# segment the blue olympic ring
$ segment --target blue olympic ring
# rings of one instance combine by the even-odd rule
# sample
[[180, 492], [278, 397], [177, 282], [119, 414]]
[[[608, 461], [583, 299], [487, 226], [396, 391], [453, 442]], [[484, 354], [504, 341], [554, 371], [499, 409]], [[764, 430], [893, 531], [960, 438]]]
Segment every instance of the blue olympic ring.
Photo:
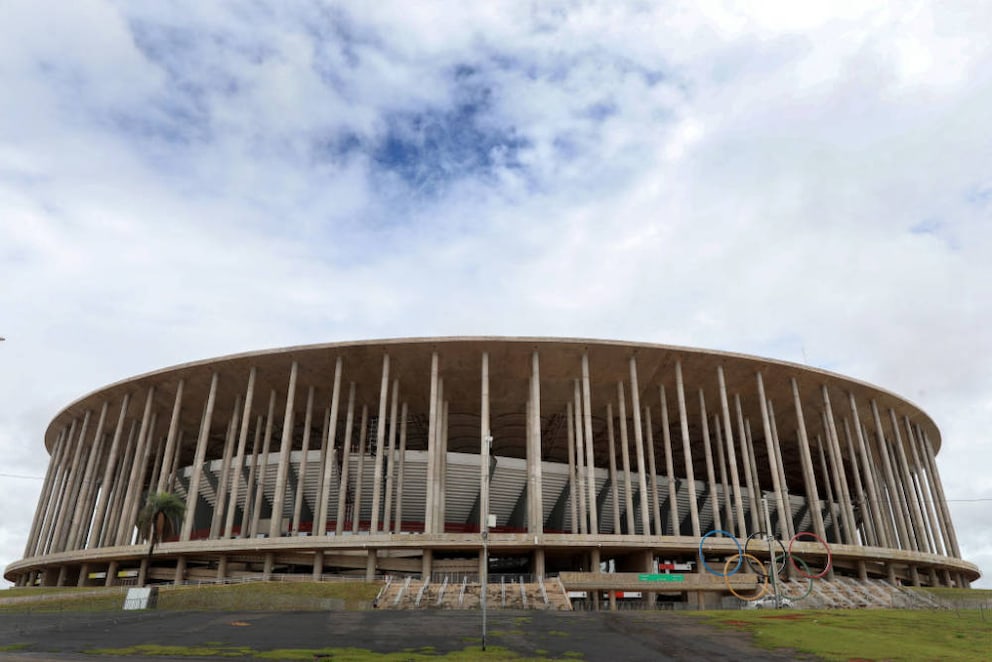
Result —
[[[723, 530], [718, 530], [714, 529], [703, 536], [700, 540], [698, 552], [700, 561], [707, 572], [716, 576], [724, 577], [728, 577], [733, 575], [740, 570], [743, 564], [744, 551], [736, 537], [733, 534]], [[737, 564], [732, 571], [720, 573], [713, 570], [706, 561], [703, 552], [703, 544], [707, 537], [716, 534], [722, 534], [734, 541], [735, 545], [738, 550], [738, 555]]]

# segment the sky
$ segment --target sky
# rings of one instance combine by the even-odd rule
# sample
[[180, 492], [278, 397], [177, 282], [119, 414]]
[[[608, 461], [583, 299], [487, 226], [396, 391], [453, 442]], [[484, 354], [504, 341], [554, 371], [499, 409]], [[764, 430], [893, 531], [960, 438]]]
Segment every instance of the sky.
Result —
[[21, 558], [48, 460], [42, 439], [48, 423], [61, 408], [91, 390], [145, 371], [235, 352], [353, 339], [461, 335], [570, 336], [652, 342], [741, 352], [812, 365], [880, 385], [922, 406], [943, 430], [938, 463], [964, 555], [984, 570], [979, 586], [992, 587], [992, 333], [992, 3], [984, 2], [571, 2], [137, 2], [6, 0], [0, 3], [0, 337], [0, 568]]

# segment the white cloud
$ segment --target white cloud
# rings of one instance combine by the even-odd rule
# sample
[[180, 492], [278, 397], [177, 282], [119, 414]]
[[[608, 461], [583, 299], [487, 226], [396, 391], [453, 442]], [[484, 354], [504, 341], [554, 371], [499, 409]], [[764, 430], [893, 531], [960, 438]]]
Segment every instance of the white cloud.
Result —
[[[863, 3], [804, 5], [713, 2], [676, 5], [596, 3], [495, 6], [488, 3], [381, 3], [338, 6], [86, 3], [42, 11], [36, 2], [7, 3], [0, 27], [0, 332], [10, 339], [0, 347], [0, 442], [11, 474], [43, 476], [42, 432], [54, 411], [93, 388], [148, 369], [234, 351], [346, 338], [473, 333], [602, 336], [729, 349], [812, 363], [879, 384], [919, 402], [944, 430], [941, 468], [950, 498], [992, 498], [986, 471], [992, 450], [984, 437], [992, 395], [988, 342], [992, 184], [985, 126], [992, 107], [988, 5], [916, 3], [908, 9], [866, 8]], [[19, 558], [40, 480], [0, 480], [0, 566]], [[989, 574], [991, 549], [982, 507], [954, 506], [963, 547]]]

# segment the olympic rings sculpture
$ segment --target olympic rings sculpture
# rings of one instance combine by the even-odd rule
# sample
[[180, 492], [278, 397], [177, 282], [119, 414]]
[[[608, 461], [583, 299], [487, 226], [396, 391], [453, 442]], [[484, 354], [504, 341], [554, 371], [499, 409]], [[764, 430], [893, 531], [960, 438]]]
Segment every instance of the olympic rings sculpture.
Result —
[[[832, 552], [829, 545], [824, 539], [809, 531], [800, 532], [794, 535], [787, 544], [765, 532], [761, 531], [751, 534], [746, 540], [744, 546], [731, 532], [715, 529], [701, 537], [698, 550], [699, 560], [704, 569], [711, 574], [724, 578], [728, 589], [735, 597], [744, 601], [755, 601], [765, 596], [770, 591], [770, 578], [783, 578], [786, 568], [791, 566], [800, 577], [807, 580], [805, 590], [799, 595], [785, 595], [789, 600], [796, 601], [808, 597], [812, 590], [813, 580], [825, 577], [832, 567]], [[704, 552], [704, 544], [707, 538], [718, 534], [732, 540], [738, 552], [728, 556], [724, 562], [722, 572], [716, 570], [707, 562]], [[818, 572], [812, 572], [806, 560], [793, 551], [794, 544], [804, 538], [811, 538], [825, 549], [826, 561], [824, 568]], [[732, 585], [729, 578], [738, 572], [744, 564], [758, 577], [758, 589], [754, 595], [746, 596], [737, 592]], [[765, 563], [750, 552], [751, 545], [763, 541], [770, 546], [777, 545], [781, 551], [780, 555], [773, 552], [774, 566], [771, 558]]]

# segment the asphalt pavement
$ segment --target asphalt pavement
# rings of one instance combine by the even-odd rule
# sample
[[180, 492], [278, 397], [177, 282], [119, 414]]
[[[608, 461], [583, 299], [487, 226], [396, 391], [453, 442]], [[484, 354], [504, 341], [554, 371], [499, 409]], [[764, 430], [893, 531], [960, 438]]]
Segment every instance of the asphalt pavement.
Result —
[[[0, 650], [0, 659], [12, 661], [63, 660], [123, 660], [148, 659], [136, 656], [95, 656], [87, 651], [147, 644], [188, 646], [243, 646], [259, 652], [286, 649], [356, 648], [381, 653], [416, 651], [445, 653], [481, 643], [481, 612], [441, 610], [394, 611], [386, 610], [311, 612], [184, 612], [151, 610], [139, 612], [0, 613]], [[683, 660], [796, 660], [796, 653], [764, 651], [751, 645], [746, 634], [714, 628], [691, 616], [669, 612], [559, 612], [490, 610], [488, 617], [487, 645], [504, 647], [524, 655], [570, 659], [640, 661]], [[182, 657], [186, 660], [216, 658]], [[23, 646], [11, 651], [11, 645]]]

